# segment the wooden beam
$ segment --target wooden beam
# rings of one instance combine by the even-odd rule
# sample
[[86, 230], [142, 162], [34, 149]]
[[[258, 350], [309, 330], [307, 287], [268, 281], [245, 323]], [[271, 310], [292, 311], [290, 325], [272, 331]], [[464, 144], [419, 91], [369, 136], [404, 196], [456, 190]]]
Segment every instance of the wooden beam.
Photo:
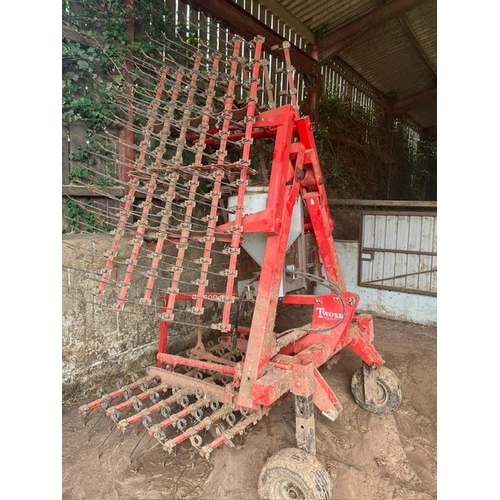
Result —
[[[115, 199], [116, 201], [120, 201], [119, 199], [125, 196], [128, 191], [128, 188], [120, 186], [109, 186], [85, 185], [63, 184], [62, 187], [62, 196], [73, 197], [78, 198], [82, 197], [95, 198], [106, 198]], [[146, 192], [135, 192], [135, 199], [142, 199], [146, 198]], [[163, 193], [160, 189], [154, 192], [154, 196], [161, 197]]]
[[[185, 3], [198, 10], [202, 11], [206, 14], [219, 20], [237, 34], [249, 40], [258, 35], [265, 37], [264, 48], [270, 52], [274, 46], [280, 46], [286, 39], [277, 33], [248, 12], [230, 0], [181, 0]], [[290, 54], [293, 65], [298, 71], [314, 78], [316, 75], [316, 70], [317, 62], [308, 54], [291, 43]], [[282, 55], [279, 51], [277, 55]]]
[[93, 40], [77, 32], [77, 30], [72, 26], [64, 20], [62, 22], [62, 37], [87, 47], [96, 47], [97, 43]]
[[285, 23], [299, 34], [313, 44], [315, 41], [315, 36], [313, 32], [304, 24], [299, 20], [289, 11], [285, 8], [276, 0], [260, 0], [259, 3], [265, 6], [281, 19]]
[[342, 206], [349, 206], [356, 207], [360, 206], [369, 207], [389, 207], [412, 208], [437, 208], [437, 201], [426, 201], [404, 200], [375, 200], [353, 199], [328, 199], [329, 207]]
[[437, 77], [437, 70], [436, 66], [430, 58], [426, 51], [420, 42], [406, 16], [407, 15], [402, 14], [398, 18], [406, 33], [409, 38], [424, 60], [432, 71]]
[[412, 110], [419, 106], [423, 103], [437, 97], [437, 88], [432, 88], [401, 101], [395, 103], [393, 110], [393, 116], [400, 116], [407, 113]]
[[390, 0], [385, 3], [368, 14], [333, 32], [319, 38], [318, 42], [319, 52], [319, 59], [322, 64], [353, 43], [358, 36], [377, 25], [398, 16], [407, 11], [413, 8], [425, 0]]
[[85, 185], [73, 185], [62, 185], [62, 195], [72, 197], [113, 197], [120, 198], [124, 196], [126, 191], [124, 187], [116, 186], [107, 186]]

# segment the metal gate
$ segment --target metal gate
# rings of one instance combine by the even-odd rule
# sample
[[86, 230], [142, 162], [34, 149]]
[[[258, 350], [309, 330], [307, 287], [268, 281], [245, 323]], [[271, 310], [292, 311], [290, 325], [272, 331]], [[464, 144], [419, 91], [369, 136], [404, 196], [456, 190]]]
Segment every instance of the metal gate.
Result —
[[437, 213], [409, 212], [371, 212], [362, 212], [359, 257], [358, 285], [360, 286], [437, 296]]

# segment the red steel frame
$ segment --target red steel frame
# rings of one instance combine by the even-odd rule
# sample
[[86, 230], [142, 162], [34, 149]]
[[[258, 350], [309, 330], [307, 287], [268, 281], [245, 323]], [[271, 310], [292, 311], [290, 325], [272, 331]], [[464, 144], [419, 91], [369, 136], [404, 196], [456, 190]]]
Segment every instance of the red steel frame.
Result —
[[[238, 346], [246, 353], [241, 363], [229, 365], [172, 355], [166, 352], [168, 329], [168, 322], [161, 321], [157, 360], [158, 366], [149, 370], [164, 381], [169, 379], [171, 372], [160, 368], [165, 365], [174, 366], [178, 364], [215, 371], [231, 376], [238, 391], [223, 393], [224, 401], [252, 411], [272, 406], [288, 391], [298, 397], [312, 397], [315, 405], [333, 421], [341, 409], [340, 402], [317, 369], [346, 346], [350, 348], [370, 367], [378, 370], [384, 362], [372, 345], [373, 335], [373, 324], [371, 315], [355, 313], [360, 297], [346, 291], [342, 273], [332, 234], [334, 224], [331, 216], [309, 116], [300, 117], [293, 105], [287, 105], [261, 113], [255, 118], [252, 137], [275, 137], [275, 143], [266, 210], [242, 216], [242, 233], [262, 232], [268, 235], [251, 328], [239, 328]], [[326, 279], [338, 288], [339, 294], [307, 295], [292, 295], [283, 297], [283, 303], [314, 305], [312, 322], [279, 338], [274, 331], [280, 283], [283, 275], [292, 211], [299, 194], [307, 208], [308, 218], [305, 225], [317, 241]], [[193, 300], [197, 296], [177, 294], [179, 300]], [[227, 141], [240, 140], [240, 135], [229, 135]], [[215, 227], [221, 232], [232, 223], [228, 223]], [[222, 343], [231, 341], [227, 336], [222, 338]], [[169, 301], [168, 293], [165, 297], [165, 308]], [[195, 349], [200, 348], [200, 341]]]
[[[333, 224], [309, 116], [300, 117], [294, 88], [288, 43], [283, 44], [291, 103], [277, 108], [272, 101], [268, 111], [259, 112], [257, 107], [260, 70], [267, 71], [261, 52], [264, 39], [254, 38], [253, 60], [246, 66], [240, 56], [243, 40], [235, 36], [229, 68], [220, 128], [209, 129], [211, 118], [216, 118], [213, 103], [219, 70], [220, 54], [213, 54], [200, 126], [196, 130], [191, 123], [202, 59], [201, 53], [195, 53], [193, 71], [180, 66], [170, 80], [170, 96], [152, 166], [146, 158], [158, 117], [160, 99], [166, 88], [169, 69], [163, 66], [153, 99], [147, 111], [148, 121], [124, 202], [107, 262], [96, 290], [97, 297], [103, 294], [118, 253], [119, 242], [128, 224], [140, 181], [146, 182], [146, 198], [118, 298], [117, 309], [122, 311], [144, 241], [154, 194], [160, 179], [165, 189], [165, 202], [157, 235], [146, 287], [140, 303], [151, 306], [153, 289], [159, 273], [163, 247], [167, 243], [175, 243], [177, 250], [175, 265], [170, 266], [171, 282], [164, 295], [156, 366], [149, 367], [148, 375], [79, 408], [83, 415], [100, 406], [123, 429], [142, 420], [151, 436], [156, 437], [168, 452], [188, 438], [204, 457], [266, 414], [282, 396], [291, 393], [295, 396], [297, 447], [315, 454], [314, 405], [329, 419], [334, 420], [342, 408], [338, 399], [317, 369], [345, 347], [352, 349], [363, 361], [365, 396], [373, 393], [374, 383], [373, 370], [382, 368], [383, 360], [373, 346], [373, 324], [371, 315], [355, 314], [360, 297], [347, 291], [333, 238]], [[305, 208], [304, 228], [317, 248], [315, 262], [318, 266], [318, 277], [328, 281], [332, 292], [319, 295], [279, 295], [284, 272], [293, 209], [299, 196]], [[235, 339], [230, 321], [232, 305], [238, 298], [234, 291], [237, 275], [237, 261], [243, 237], [252, 232], [265, 233], [267, 237], [250, 328], [239, 326]], [[210, 172], [213, 182], [207, 225], [200, 242], [204, 242], [199, 278], [191, 282], [199, 286], [195, 292], [183, 293], [180, 289], [185, 253], [189, 243], [199, 177], [202, 171]], [[252, 174], [250, 153], [253, 140], [272, 137], [274, 146], [270, 175], [262, 173], [268, 187], [266, 208], [256, 213], [244, 214], [246, 187]], [[192, 300], [191, 314], [198, 317], [197, 342], [185, 357], [168, 353], [168, 335], [177, 300]], [[313, 306], [311, 323], [279, 334], [274, 329], [279, 300], [286, 304]], [[225, 292], [217, 293], [207, 290], [214, 241], [227, 242], [228, 266], [222, 273], [226, 278]], [[205, 349], [202, 339], [204, 300], [216, 300], [223, 305], [221, 322], [210, 327], [223, 333], [216, 348]], [[233, 221], [217, 225], [219, 206], [226, 172], [238, 179], [229, 183], [237, 190]], [[167, 441], [163, 431], [185, 417], [215, 402], [214, 413], [195, 424], [175, 438]], [[203, 447], [198, 432], [231, 415], [233, 410], [242, 413], [242, 419]], [[233, 118], [235, 91], [238, 73], [243, 69], [248, 75], [248, 99], [243, 120]], [[172, 208], [181, 174], [190, 176], [183, 202], [183, 222], [171, 229]], [[226, 163], [227, 144], [233, 142], [242, 146], [240, 160]], [[175, 156], [164, 162], [165, 147], [176, 121]], [[189, 141], [196, 152], [194, 164], [182, 165], [184, 147]], [[202, 162], [206, 146], [216, 146], [215, 162], [207, 165]], [[177, 414], [165, 417], [162, 412], [172, 403], [183, 407]], [[152, 414], [166, 418], [153, 426], [149, 421]], [[183, 108], [183, 120], [173, 119], [180, 104]], [[160, 401], [159, 393], [172, 389], [172, 395]], [[189, 394], [198, 400], [186, 406], [182, 404]], [[127, 417], [121, 412], [134, 408], [139, 413]], [[187, 81], [185, 101], [179, 98]], [[141, 410], [148, 398], [155, 404]], [[112, 405], [123, 396], [126, 401]], [[133, 391], [143, 391], [132, 397]]]

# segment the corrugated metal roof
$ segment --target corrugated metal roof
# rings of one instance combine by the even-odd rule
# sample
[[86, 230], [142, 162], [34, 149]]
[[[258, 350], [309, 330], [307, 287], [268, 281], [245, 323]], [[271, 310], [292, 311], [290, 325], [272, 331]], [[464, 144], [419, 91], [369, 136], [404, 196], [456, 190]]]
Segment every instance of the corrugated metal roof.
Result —
[[393, 19], [384, 24], [374, 28], [356, 40], [355, 43], [339, 54], [342, 59], [364, 77], [386, 96], [394, 97], [398, 102], [423, 92], [434, 85], [435, 76], [431, 69], [423, 61], [421, 55], [406, 35], [403, 28], [398, 20]]
[[[338, 43], [334, 56], [342, 60], [390, 100], [394, 99], [396, 105], [411, 101], [413, 107], [406, 112], [424, 128], [435, 127], [437, 122], [436, 99], [432, 92], [437, 85], [437, 0], [388, 0], [384, 2], [377, 0], [287, 0], [260, 0], [270, 9], [277, 4], [298, 21], [298, 25], [304, 26], [318, 35], [317, 41], [327, 40], [331, 47]], [[360, 26], [359, 30], [353, 33], [353, 28]], [[332, 53], [324, 52], [331, 58]]]
[[406, 16], [417, 36], [419, 41], [425, 50], [434, 65], [435, 69], [437, 66], [437, 1], [430, 1], [416, 7], [413, 9], [407, 12]]
[[323, 32], [335, 30], [345, 26], [353, 20], [367, 14], [381, 3], [376, 0], [359, 0], [355, 1], [347, 0], [340, 0], [336, 1], [328, 0], [315, 0], [311, 1], [297, 0], [282, 0], [278, 2], [313, 32], [319, 29]]

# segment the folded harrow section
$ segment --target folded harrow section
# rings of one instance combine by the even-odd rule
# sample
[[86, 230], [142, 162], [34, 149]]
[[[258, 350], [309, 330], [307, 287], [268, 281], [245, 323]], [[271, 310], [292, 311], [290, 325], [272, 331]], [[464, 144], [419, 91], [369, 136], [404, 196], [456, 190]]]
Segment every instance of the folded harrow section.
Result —
[[[139, 302], [145, 306], [154, 306], [161, 300], [161, 311], [158, 316], [161, 322], [157, 367], [150, 367], [148, 376], [105, 394], [79, 409], [84, 416], [96, 410], [112, 419], [120, 431], [142, 425], [150, 439], [157, 441], [168, 453], [187, 440], [205, 457], [263, 416], [269, 410], [258, 405], [236, 406], [235, 397], [239, 389], [245, 342], [237, 330], [234, 320], [239, 257], [241, 248], [246, 189], [253, 179], [268, 180], [261, 148], [259, 158], [261, 166], [260, 174], [252, 167], [253, 143], [259, 135], [266, 136], [262, 128], [255, 134], [254, 125], [263, 108], [262, 101], [267, 98], [267, 108], [275, 108], [266, 60], [262, 59], [263, 40], [260, 36], [249, 42], [235, 36], [230, 56], [224, 60], [218, 52], [198, 51], [182, 46], [189, 53], [190, 67], [171, 58], [159, 72], [148, 69], [150, 75], [158, 75], [158, 82], [147, 91], [134, 102], [136, 113], [144, 118], [145, 126], [134, 131], [140, 138], [134, 164], [129, 166], [128, 193], [123, 199], [112, 242], [95, 294], [99, 298], [109, 289], [116, 294], [116, 310], [123, 311], [131, 299], [129, 293], [132, 281], [139, 278], [145, 285]], [[177, 326], [197, 331], [197, 345], [184, 356], [167, 354], [168, 331]], [[124, 262], [118, 259], [120, 244], [132, 233], [130, 256]], [[291, 64], [287, 58], [291, 98], [296, 109]], [[226, 338], [225, 344], [203, 343], [204, 333], [211, 337]], [[208, 305], [215, 318], [209, 323], [203, 320]], [[202, 439], [201, 435], [210, 430], [215, 433], [213, 439]], [[230, 206], [227, 202], [229, 195], [234, 201]], [[250, 55], [243, 58], [243, 48]], [[149, 264], [143, 265], [145, 255]]]
[[[249, 62], [240, 55], [243, 40], [238, 37], [234, 38], [232, 57], [222, 65], [219, 54], [213, 53], [209, 60], [198, 51], [192, 56], [193, 67], [164, 68], [153, 99], [146, 112], [147, 120], [137, 159], [129, 172], [130, 186], [114, 233], [115, 237], [96, 291], [96, 296], [102, 296], [109, 282], [121, 239], [132, 216], [132, 208], [139, 190], [146, 198], [138, 205], [142, 210], [133, 223], [136, 227], [131, 254], [120, 282], [112, 284], [119, 287], [117, 310], [124, 310], [134, 273], [148, 277], [141, 302], [150, 306], [156, 284], [168, 292], [168, 303], [163, 307], [162, 320], [170, 323], [175, 317], [177, 296], [182, 289], [188, 289], [197, 299], [189, 311], [196, 316], [202, 316], [211, 276], [212, 253], [217, 252], [227, 256], [227, 264], [216, 274], [225, 280], [225, 293], [216, 299], [223, 304], [221, 321], [209, 327], [225, 332], [230, 330], [231, 305], [234, 301], [233, 293], [237, 270], [236, 266], [240, 247], [243, 201], [249, 176], [256, 173], [249, 165], [253, 126], [257, 112], [257, 92], [260, 84], [262, 39], [257, 37], [250, 45], [254, 54]], [[147, 271], [138, 265], [138, 259], [147, 236], [154, 241], [154, 248], [144, 250], [152, 263]], [[236, 85], [246, 87], [247, 103], [243, 109], [236, 108]], [[222, 233], [216, 227], [221, 217], [227, 219], [229, 213], [234, 214], [233, 225]], [[222, 207], [222, 194], [235, 193], [238, 201], [234, 207]], [[165, 255], [163, 251], [165, 244], [175, 244], [176, 252]], [[183, 281], [186, 269], [197, 272], [198, 276]], [[170, 85], [167, 95], [168, 102], [162, 100], [167, 81]], [[224, 249], [213, 249], [216, 241], [225, 242]], [[162, 123], [160, 132], [153, 133], [154, 124]], [[168, 259], [168, 264], [160, 265], [163, 259]], [[163, 277], [162, 283], [158, 284], [160, 273]], [[239, 133], [238, 139], [230, 138]]]

